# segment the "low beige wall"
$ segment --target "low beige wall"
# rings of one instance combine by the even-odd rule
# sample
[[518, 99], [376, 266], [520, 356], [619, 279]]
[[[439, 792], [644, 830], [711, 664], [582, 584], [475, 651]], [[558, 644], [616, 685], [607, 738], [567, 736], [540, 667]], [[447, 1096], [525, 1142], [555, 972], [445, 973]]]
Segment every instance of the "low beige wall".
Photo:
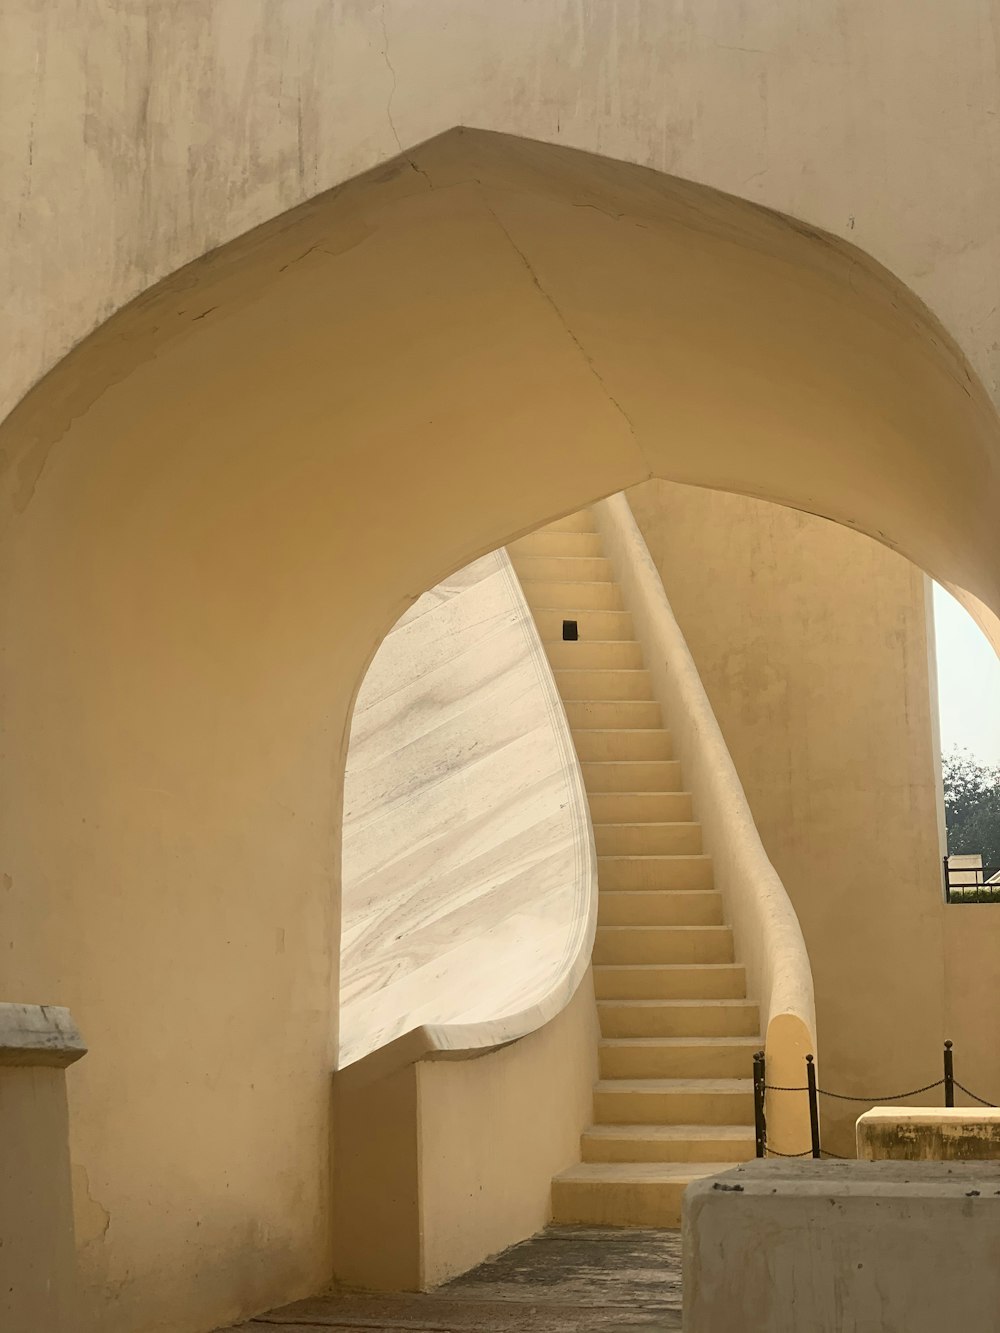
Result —
[[75, 1253], [69, 1163], [69, 1135], [65, 1074], [62, 1068], [14, 1067], [0, 1065], [0, 1326], [4, 1333], [70, 1333], [77, 1327], [74, 1310]]
[[424, 1062], [419, 1066], [422, 1152], [421, 1211], [423, 1230], [423, 1286], [433, 1286], [514, 1242], [537, 1231], [551, 1219], [551, 1177], [580, 1159], [580, 1133], [592, 1120], [593, 1085], [597, 1077], [598, 1026], [592, 976], [589, 971], [569, 1006], [543, 1029], [493, 1055], [460, 1062]]
[[597, 1075], [597, 1021], [592, 979], [589, 970], [568, 1007], [545, 1027], [499, 1051], [464, 1060], [426, 1060], [364, 1085], [347, 1071], [334, 1079], [338, 1152], [335, 1159], [335, 1274], [344, 1283], [388, 1291], [430, 1288], [543, 1227], [551, 1217], [551, 1177], [579, 1158], [579, 1136], [592, 1117], [592, 1088]]
[[69, 1011], [61, 1006], [0, 1002], [0, 1328], [5, 1333], [73, 1333], [80, 1327], [66, 1078], [67, 1068], [86, 1054], [86, 1047]]
[[953, 1160], [980, 1161], [1000, 1159], [1000, 1110], [996, 1109], [934, 1106], [922, 1108], [876, 1107], [860, 1116], [857, 1122], [857, 1157], [866, 1160], [929, 1161]]

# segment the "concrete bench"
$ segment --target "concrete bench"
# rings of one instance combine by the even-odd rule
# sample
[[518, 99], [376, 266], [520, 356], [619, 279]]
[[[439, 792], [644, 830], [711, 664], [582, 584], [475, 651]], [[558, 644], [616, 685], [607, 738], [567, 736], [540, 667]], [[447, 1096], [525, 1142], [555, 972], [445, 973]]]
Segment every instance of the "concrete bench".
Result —
[[1000, 1163], [979, 1162], [755, 1161], [689, 1186], [683, 1212], [684, 1329], [689, 1333], [952, 1333], [997, 1333], [1000, 1322]]

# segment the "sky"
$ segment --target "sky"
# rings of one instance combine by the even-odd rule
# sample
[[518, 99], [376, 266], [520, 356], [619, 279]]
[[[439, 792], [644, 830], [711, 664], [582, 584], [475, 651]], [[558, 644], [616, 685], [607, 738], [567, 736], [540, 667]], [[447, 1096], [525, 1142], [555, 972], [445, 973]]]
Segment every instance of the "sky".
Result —
[[1000, 659], [970, 616], [948, 592], [934, 584], [934, 606], [942, 753], [947, 755], [955, 746], [969, 750], [980, 763], [1000, 766]]

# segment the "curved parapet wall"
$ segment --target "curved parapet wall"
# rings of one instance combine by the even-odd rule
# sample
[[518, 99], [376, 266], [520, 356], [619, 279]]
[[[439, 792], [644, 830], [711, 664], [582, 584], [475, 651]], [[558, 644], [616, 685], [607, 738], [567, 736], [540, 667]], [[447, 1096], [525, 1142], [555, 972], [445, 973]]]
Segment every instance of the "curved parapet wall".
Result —
[[340, 1068], [380, 1052], [377, 1070], [434, 1053], [458, 1054], [504, 1044], [537, 1028], [566, 1006], [589, 964], [596, 918], [596, 871], [588, 807], [563, 708], [519, 584], [502, 549], [480, 558], [421, 597], [387, 636], [369, 668], [355, 705], [346, 773], [344, 807]]
[[[625, 595], [657, 697], [666, 714], [678, 757], [692, 790], [697, 794], [697, 811], [729, 921], [734, 928], [750, 991], [761, 1007], [769, 1083], [792, 1087], [802, 1084], [805, 1054], [816, 1052], [814, 991], [810, 962], [794, 907], [762, 844], [741, 783], [693, 659], [626, 497], [619, 493], [594, 505], [593, 513]], [[808, 1114], [800, 1098], [770, 1099], [767, 1107], [769, 1136], [785, 1152], [795, 1153], [810, 1146]]]

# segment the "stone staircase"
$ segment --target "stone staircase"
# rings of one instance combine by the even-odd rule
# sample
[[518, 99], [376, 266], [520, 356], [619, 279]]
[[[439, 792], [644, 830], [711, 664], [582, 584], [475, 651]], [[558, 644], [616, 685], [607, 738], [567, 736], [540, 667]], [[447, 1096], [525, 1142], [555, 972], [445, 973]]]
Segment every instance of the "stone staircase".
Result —
[[[582, 511], [516, 541], [508, 549], [545, 645], [568, 715], [589, 798], [599, 864], [598, 926], [593, 958], [600, 1027], [600, 1080], [594, 1088], [594, 1124], [582, 1135], [582, 1161], [553, 1180], [553, 1220], [560, 1224], [678, 1227], [682, 1194], [688, 1182], [754, 1156], [752, 1053], [761, 1046], [757, 1006], [747, 1001], [744, 970], [734, 959], [734, 945], [692, 807], [631, 623], [590, 511]], [[578, 641], [563, 637], [566, 622], [576, 622]]]

